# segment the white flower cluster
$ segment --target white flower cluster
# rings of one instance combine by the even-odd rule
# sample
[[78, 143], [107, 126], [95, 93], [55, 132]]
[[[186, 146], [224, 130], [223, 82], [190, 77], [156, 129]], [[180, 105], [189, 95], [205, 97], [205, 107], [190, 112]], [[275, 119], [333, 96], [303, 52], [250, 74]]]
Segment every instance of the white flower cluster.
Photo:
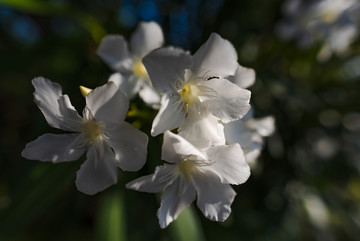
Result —
[[77, 173], [76, 183], [78, 190], [91, 195], [103, 190], [117, 182], [117, 166], [126, 171], [138, 171], [146, 161], [148, 136], [124, 121], [129, 105], [129, 100], [137, 93], [151, 107], [160, 108], [152, 124], [151, 135], [155, 136], [164, 133], [161, 157], [167, 163], [157, 167], [154, 174], [141, 177], [127, 184], [127, 188], [152, 193], [163, 192], [158, 215], [161, 228], [165, 228], [185, 209], [194, 201], [206, 217], [215, 221], [225, 221], [231, 212], [231, 206], [236, 194], [230, 185], [238, 185], [244, 183], [250, 176], [249, 164], [254, 163], [260, 152], [264, 136], [270, 135], [274, 130], [274, 119], [270, 117], [256, 120], [249, 111], [250, 91], [246, 89], [255, 81], [255, 72], [238, 64], [236, 51], [230, 42], [213, 33], [194, 55], [180, 48], [170, 46], [159, 48], [164, 43], [161, 29], [155, 22], [141, 23], [131, 38], [129, 51], [126, 41], [119, 35], [110, 35], [103, 39], [97, 52], [100, 56], [116, 73], [111, 76], [107, 84], [96, 88], [86, 95], [86, 105], [81, 118], [71, 104], [68, 96], [63, 94], [59, 85], [41, 77], [33, 79], [35, 101], [45, 117], [50, 126], [75, 133], [58, 135], [46, 134], [27, 144], [22, 154], [25, 158], [56, 163], [77, 160], [87, 149], [87, 159]]
[[340, 55], [344, 54], [347, 50], [351, 43], [353, 43], [359, 33], [360, 17], [359, 19], [360, 7], [360, 2], [357, 0], [316, 0], [312, 1], [292, 0], [286, 0], [283, 7], [285, 18], [279, 23], [278, 27], [280, 35], [287, 39], [294, 39], [298, 41], [301, 46], [308, 46], [316, 42], [322, 42], [322, 47], [319, 53], [320, 60], [327, 60], [333, 53]]

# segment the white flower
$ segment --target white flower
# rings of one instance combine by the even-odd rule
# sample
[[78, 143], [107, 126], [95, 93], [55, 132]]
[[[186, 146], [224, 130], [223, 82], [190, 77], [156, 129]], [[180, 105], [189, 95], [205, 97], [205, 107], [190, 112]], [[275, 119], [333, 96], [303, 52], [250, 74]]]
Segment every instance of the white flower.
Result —
[[189, 110], [192, 110], [199, 113], [209, 112], [225, 123], [231, 121], [239, 119], [249, 110], [250, 91], [243, 89], [224, 78], [235, 75], [239, 65], [237, 62], [237, 54], [234, 48], [230, 42], [222, 38], [217, 34], [213, 33], [210, 37], [193, 56], [179, 48], [169, 47], [158, 49], [153, 51], [142, 60], [147, 70], [153, 85], [159, 92], [163, 93], [160, 110], [154, 120], [151, 132], [153, 136], [178, 127], [182, 124]]
[[71, 104], [68, 96], [62, 94], [62, 90], [60, 85], [44, 78], [39, 77], [32, 80], [35, 89], [34, 96], [34, 100], [44, 115], [49, 125], [52, 127], [75, 133], [61, 134], [45, 134], [33, 141], [27, 144], [22, 153], [23, 157], [33, 160], [48, 161], [55, 163], [77, 160], [87, 151], [87, 159], [82, 165], [77, 173], [76, 184], [79, 191], [91, 195], [103, 190], [117, 182], [117, 166], [126, 171], [137, 171], [143, 166], [146, 160], [148, 136], [124, 121], [128, 108], [129, 101], [114, 83], [110, 82], [107, 84], [96, 88], [86, 96], [86, 105], [83, 112], [83, 117], [80, 116]]
[[196, 199], [197, 205], [207, 218], [214, 221], [225, 221], [231, 213], [231, 205], [235, 197], [236, 193], [229, 184], [239, 185], [245, 182], [248, 178], [250, 174], [250, 169], [246, 161], [241, 148], [238, 144], [218, 146], [211, 147], [202, 151], [197, 148], [179, 135], [166, 131], [164, 134], [164, 142], [162, 148], [162, 159], [169, 163], [157, 167], [154, 174], [141, 177], [127, 184], [126, 187], [132, 189], [145, 192], [156, 193], [165, 190], [161, 198], [161, 205], [157, 213], [159, 219], [160, 227], [165, 228], [185, 209]]
[[108, 35], [103, 38], [98, 48], [97, 53], [116, 73], [110, 76], [109, 81], [115, 82], [123, 92], [125, 92], [129, 99], [133, 98], [138, 93], [145, 103], [146, 103], [154, 108], [159, 108], [160, 102], [160, 96], [158, 92], [154, 90], [151, 84], [145, 68], [142, 63], [142, 58], [153, 50], [162, 46], [164, 42], [163, 34], [160, 26], [155, 22], [140, 22], [137, 28], [130, 38], [130, 50], [126, 41], [122, 35]]
[[263, 144], [263, 137], [269, 136], [274, 132], [275, 128], [275, 121], [274, 117], [270, 116], [257, 119], [253, 118], [252, 111], [249, 111], [244, 117], [243, 119], [227, 123], [224, 124], [224, 131], [226, 140], [226, 144], [239, 143], [245, 154], [247, 162], [253, 166], [256, 165], [256, 160], [260, 154]]
[[[260, 155], [263, 144], [263, 137], [270, 136], [274, 132], [275, 128], [275, 121], [274, 117], [270, 116], [257, 119], [253, 118], [253, 113], [251, 108], [245, 116], [241, 119], [227, 123], [223, 123], [224, 129], [224, 133], [227, 144], [239, 143], [245, 154], [247, 162], [252, 166], [256, 166], [256, 160]], [[235, 75], [228, 78], [229, 80], [243, 88], [247, 88], [251, 86], [255, 81], [255, 73], [253, 69], [241, 67], [237, 69], [237, 71]]]
[[300, 45], [304, 46], [308, 46], [317, 41], [323, 41], [323, 45], [318, 56], [320, 60], [325, 60], [330, 57], [333, 52], [339, 55], [345, 53], [349, 46], [355, 39], [358, 35], [360, 3], [356, 0], [321, 0], [311, 1], [289, 0], [284, 3], [284, 10], [285, 18], [278, 25], [279, 34], [286, 39], [297, 39]]
[[187, 114], [187, 116], [184, 122], [178, 129], [178, 134], [184, 138], [198, 148], [201, 149], [207, 148], [211, 146], [225, 145], [224, 126], [215, 116], [208, 112], [202, 113], [200, 114], [194, 111], [190, 110]]

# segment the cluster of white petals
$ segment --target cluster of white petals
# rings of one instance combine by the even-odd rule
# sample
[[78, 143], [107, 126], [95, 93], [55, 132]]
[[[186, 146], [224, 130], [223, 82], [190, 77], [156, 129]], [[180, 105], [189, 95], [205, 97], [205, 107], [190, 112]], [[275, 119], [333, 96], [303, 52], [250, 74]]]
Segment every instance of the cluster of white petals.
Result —
[[[139, 178], [127, 184], [128, 188], [140, 191], [154, 193], [164, 191], [161, 198], [161, 205], [158, 211], [160, 227], [165, 228], [185, 209], [196, 200], [196, 204], [206, 217], [215, 221], [225, 221], [231, 213], [231, 206], [236, 194], [229, 184], [238, 185], [243, 183], [250, 177], [250, 168], [246, 159], [252, 155], [253, 161], [257, 157], [254, 152], [261, 149], [262, 137], [270, 135], [273, 130], [274, 125], [272, 117], [257, 121], [248, 116], [246, 121], [241, 119], [249, 112], [250, 91], [245, 89], [252, 85], [255, 80], [255, 72], [238, 64], [236, 51], [230, 42], [213, 33], [210, 37], [193, 56], [188, 52], [176, 47], [167, 47], [154, 50], [142, 60], [148, 72], [153, 85], [162, 94], [161, 107], [153, 122], [151, 133], [154, 136], [164, 132], [164, 140], [162, 148], [162, 159], [168, 163], [157, 167], [154, 174]], [[178, 135], [169, 131], [177, 128]], [[246, 145], [246, 154], [243, 150], [242, 144]]]
[[332, 53], [340, 55], [346, 52], [349, 46], [355, 39], [359, 33], [360, 20], [359, 16], [360, 10], [360, 2], [357, 0], [317, 0], [313, 1], [287, 0], [284, 4], [284, 12], [285, 18], [278, 24], [278, 29], [281, 36], [286, 39], [294, 39], [298, 41], [300, 45], [307, 46], [319, 41], [323, 42], [322, 48], [319, 53], [320, 60], [325, 60], [330, 57]]
[[164, 42], [163, 32], [160, 26], [155, 22], [141, 22], [130, 38], [130, 47], [122, 35], [108, 35], [103, 38], [97, 50], [97, 53], [110, 68], [117, 72], [110, 76], [109, 81], [112, 81], [117, 84], [122, 91], [131, 99], [137, 94], [150, 106], [154, 108], [158, 108], [160, 104], [160, 94], [152, 87], [146, 70], [141, 59], [153, 50], [162, 46]]
[[239, 144], [214, 146], [203, 149], [198, 148], [179, 135], [174, 134], [168, 130], [164, 134], [164, 142], [162, 148], [162, 159], [169, 163], [157, 167], [154, 174], [141, 177], [127, 184], [127, 188], [145, 192], [156, 193], [165, 190], [161, 198], [161, 205], [158, 211], [158, 216], [161, 228], [165, 228], [185, 209], [196, 199], [197, 205], [204, 215], [211, 220], [218, 221], [225, 221], [231, 213], [231, 206], [236, 194], [230, 184], [238, 185], [244, 183], [250, 175], [250, 169], [246, 161], [242, 150]]
[[107, 84], [93, 89], [81, 88], [87, 100], [83, 115], [79, 115], [71, 104], [68, 96], [63, 94], [60, 85], [40, 77], [33, 79], [35, 101], [45, 117], [50, 126], [73, 133], [61, 134], [45, 134], [27, 144], [21, 155], [25, 158], [56, 163], [76, 160], [87, 151], [87, 159], [77, 173], [76, 184], [79, 191], [92, 195], [116, 183], [118, 167], [125, 171], [138, 171], [146, 161], [148, 136], [124, 121], [129, 107], [129, 100], [137, 93], [151, 107], [160, 109], [152, 124], [151, 135], [155, 136], [164, 133], [161, 158], [168, 163], [157, 167], [154, 174], [141, 177], [127, 184], [127, 188], [150, 193], [163, 192], [158, 213], [160, 227], [165, 228], [185, 209], [196, 200], [196, 204], [207, 219], [224, 222], [231, 214], [231, 206], [236, 194], [230, 185], [238, 185], [246, 182], [250, 175], [250, 164], [254, 164], [263, 145], [263, 137], [270, 135], [274, 132], [274, 117], [268, 117], [254, 120], [250, 106], [251, 91], [247, 90], [255, 81], [255, 71], [239, 65], [235, 48], [232, 44], [215, 33], [192, 55], [183, 49], [171, 46], [160, 48], [164, 41], [161, 27], [154, 22], [141, 22], [130, 39], [130, 49], [122, 35], [108, 35], [102, 41], [96, 53], [116, 72], [111, 76]]
[[171, 47], [161, 48], [153, 51], [144, 58], [143, 61], [154, 87], [162, 94], [160, 110], [154, 120], [151, 132], [153, 136], [178, 127], [183, 124], [189, 112], [194, 112], [200, 115], [209, 112], [224, 123], [236, 120], [241, 118], [247, 113], [250, 108], [250, 91], [242, 88], [228, 80], [229, 76], [234, 79], [238, 69], [244, 69], [237, 62], [237, 54], [235, 49], [230, 42], [220, 37], [218, 34], [212, 33], [210, 37], [192, 57], [190, 53], [179, 48]]
[[62, 134], [45, 134], [27, 144], [22, 153], [23, 157], [33, 160], [48, 161], [55, 163], [78, 160], [86, 152], [87, 158], [77, 173], [76, 184], [79, 191], [91, 195], [103, 190], [117, 182], [118, 167], [126, 171], [138, 171], [146, 162], [148, 139], [147, 135], [124, 121], [128, 109], [129, 101], [114, 83], [110, 82], [91, 91], [86, 97], [86, 103], [82, 118], [73, 107], [67, 95], [62, 94], [62, 89], [60, 85], [42, 77], [31, 80], [35, 89], [34, 100], [44, 115], [49, 125], [55, 128], [74, 133]]

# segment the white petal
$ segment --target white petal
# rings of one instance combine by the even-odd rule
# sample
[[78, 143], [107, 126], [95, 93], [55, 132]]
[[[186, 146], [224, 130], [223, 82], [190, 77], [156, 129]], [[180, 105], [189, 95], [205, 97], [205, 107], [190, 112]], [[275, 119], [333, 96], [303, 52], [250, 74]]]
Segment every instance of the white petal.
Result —
[[157, 193], [163, 191], [166, 187], [167, 186], [172, 184], [177, 176], [173, 175], [174, 171], [176, 167], [175, 165], [163, 164], [165, 165], [156, 167], [155, 173], [150, 175], [144, 176], [136, 179], [132, 181], [127, 184], [126, 185], [127, 188], [143, 192], [153, 193]]
[[[65, 107], [61, 112], [60, 109], [59, 103], [58, 101], [61, 96], [63, 96], [61, 86], [57, 83], [51, 81], [42, 77], [37, 77], [32, 80], [32, 83], [35, 89], [34, 96], [34, 100], [37, 105], [42, 112], [48, 123], [52, 127], [69, 131], [76, 131], [66, 123], [66, 119], [64, 119], [63, 113], [65, 113]], [[68, 104], [67, 108], [70, 108], [74, 110], [74, 108], [68, 100]]]
[[232, 82], [232, 83], [236, 84], [242, 88], [248, 88], [255, 83], [255, 72], [254, 70], [250, 68], [246, 68], [240, 65], [238, 65], [238, 67], [236, 71], [234, 76], [230, 76], [226, 78]]
[[194, 201], [196, 197], [196, 193], [194, 187], [190, 183], [186, 182], [181, 182], [180, 179], [172, 184], [174, 185], [169, 186], [163, 194], [161, 198], [161, 205], [157, 213], [159, 219], [159, 223], [161, 228], [166, 228], [171, 222], [177, 218], [180, 213], [188, 207]]
[[132, 60], [128, 50], [128, 46], [126, 41], [123, 36], [119, 35], [107, 35], [102, 39], [97, 51], [98, 56], [111, 68], [115, 71], [120, 72], [129, 71], [131, 67], [133, 60]]
[[110, 81], [106, 84], [102, 86], [96, 88], [92, 91], [86, 96], [86, 108], [88, 108], [97, 121], [101, 121], [105, 122], [106, 126], [110, 128], [115, 125], [122, 123], [127, 113], [129, 105], [129, 101], [125, 95], [119, 89], [114, 83]]
[[144, 102], [150, 106], [155, 109], [159, 109], [160, 107], [161, 96], [159, 92], [156, 91], [153, 87], [146, 83], [144, 83], [144, 84], [139, 92], [140, 97], [142, 98]]
[[111, 81], [115, 83], [123, 93], [125, 93], [128, 98], [129, 99], [133, 99], [138, 92], [139, 92], [140, 88], [142, 85], [142, 81], [139, 81], [139, 80], [136, 76], [132, 75], [123, 75], [119, 73], [114, 73], [109, 77], [108, 81]]
[[211, 88], [213, 92], [209, 97], [205, 97], [205, 102], [207, 106], [209, 111], [215, 116], [225, 123], [242, 118], [246, 114], [250, 108], [250, 104], [249, 104], [251, 92], [247, 90], [243, 89], [227, 80], [223, 79], [212, 79], [205, 82], [207, 87]]
[[231, 184], [238, 185], [243, 183], [249, 178], [250, 174], [250, 168], [246, 161], [244, 153], [239, 144], [232, 144], [234, 145], [220, 146], [211, 147], [205, 151], [209, 158], [213, 163], [210, 165], [203, 167], [209, 170], [218, 175], [222, 183], [227, 184]]
[[113, 129], [109, 130], [109, 143], [113, 150], [115, 154], [116, 165], [125, 171], [136, 171], [142, 168], [145, 163], [147, 155], [147, 149], [148, 139], [147, 135], [131, 125], [131, 124], [124, 122]]
[[234, 199], [236, 194], [229, 184], [221, 184], [219, 178], [213, 174], [209, 174], [206, 179], [201, 176], [194, 176], [194, 184], [196, 189], [197, 195], [197, 205], [202, 212], [203, 212], [204, 216], [213, 221], [218, 221], [222, 222], [227, 219], [231, 212], [231, 205]]
[[79, 132], [80, 130], [83, 119], [78, 113], [72, 105], [68, 96], [66, 95], [61, 95], [58, 100], [59, 106], [59, 110], [61, 114], [58, 118], [62, 120], [62, 124], [61, 129], [69, 131], [72, 131]]
[[86, 141], [80, 138], [79, 134], [63, 134], [59, 135], [55, 134], [44, 134], [33, 141], [27, 144], [21, 155], [25, 158], [32, 160], [47, 161], [55, 163], [70, 161], [76, 160], [80, 158], [87, 148]]
[[193, 111], [189, 111], [184, 123], [178, 130], [179, 134], [195, 146], [200, 149], [209, 147], [215, 145], [225, 145], [224, 127], [212, 114], [208, 113], [203, 114], [203, 115]]
[[132, 35], [130, 41], [130, 46], [133, 54], [136, 56], [141, 58], [153, 50], [162, 46], [164, 42], [164, 38], [162, 30], [160, 26], [155, 22], [140, 22], [138, 26]]
[[200, 159], [203, 160], [208, 160], [207, 156], [203, 152], [198, 149], [185, 139], [179, 135], [177, 135], [167, 130], [164, 134], [163, 144], [162, 149], [161, 159], [171, 163], [178, 163], [182, 161], [183, 161], [183, 156], [195, 156]]
[[263, 141], [261, 140], [259, 141], [252, 141], [251, 145], [250, 146], [247, 150], [244, 150], [245, 154], [246, 160], [251, 167], [253, 167], [255, 164], [256, 166], [256, 161], [260, 154], [261, 154], [262, 144], [263, 146]]
[[227, 144], [239, 143], [245, 154], [246, 160], [249, 164], [254, 164], [260, 153], [262, 146], [263, 141], [262, 140], [262, 136], [255, 131], [250, 129], [242, 120], [235, 121], [224, 124], [224, 130]]
[[[87, 155], [87, 160], [82, 164], [80, 168], [77, 172], [76, 183], [78, 190], [84, 193], [89, 195], [93, 195], [103, 190], [117, 182], [117, 168], [115, 164], [114, 155], [110, 148], [108, 146], [104, 146], [104, 151], [102, 155], [97, 150], [94, 145], [91, 145], [88, 150]], [[98, 156], [102, 156], [101, 160]]]
[[275, 120], [273, 116], [269, 116], [267, 117], [256, 119], [251, 120], [245, 123], [249, 126], [249, 128], [256, 130], [261, 136], [268, 136], [272, 134], [274, 132], [275, 128]]
[[226, 143], [228, 144], [239, 143], [241, 147], [246, 149], [247, 148], [251, 146], [253, 132], [246, 126], [242, 120], [237, 120], [224, 124], [224, 131], [226, 139]]
[[148, 74], [151, 80], [153, 87], [162, 93], [169, 91], [173, 91], [173, 86], [175, 81], [179, 79], [182, 80], [184, 79], [185, 70], [191, 66], [191, 55], [187, 52], [179, 48], [171, 47], [165, 47], [153, 51], [143, 58], [142, 62], [146, 68]]
[[217, 34], [216, 33], [212, 33], [209, 38], [199, 49], [193, 56], [193, 65], [191, 69], [193, 73], [204, 73], [208, 76], [226, 77], [227, 76], [234, 75], [238, 65], [237, 60], [237, 54], [235, 49], [229, 41], [224, 39]]
[[185, 112], [179, 107], [178, 102], [180, 101], [178, 96], [172, 93], [167, 93], [162, 96], [161, 101], [161, 105], [160, 109], [158, 113], [154, 119], [152, 126], [151, 133], [152, 137], [162, 133], [167, 130], [171, 130], [178, 127], [184, 122], [185, 116]]

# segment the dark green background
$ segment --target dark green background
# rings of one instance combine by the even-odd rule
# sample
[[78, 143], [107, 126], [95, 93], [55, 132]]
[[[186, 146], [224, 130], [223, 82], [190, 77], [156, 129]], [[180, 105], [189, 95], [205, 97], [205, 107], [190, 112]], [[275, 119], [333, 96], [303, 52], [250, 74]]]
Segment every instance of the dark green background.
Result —
[[[0, 0], [0, 164], [0, 240], [47, 240], [223, 240], [317, 240], [321, 241], [344, 240], [358, 240], [360, 236], [360, 153], [359, 102], [360, 88], [359, 75], [360, 61], [357, 57], [360, 51], [360, 40], [352, 44], [350, 53], [341, 57], [334, 56], [326, 62], [319, 63], [316, 58], [321, 43], [305, 48], [298, 48], [295, 41], [286, 42], [277, 36], [275, 28], [282, 15], [282, 0], [223, 1], [219, 0], [189, 1], [96, 1], [54, 0], [50, 1]], [[257, 75], [256, 84], [250, 88], [256, 117], [272, 115], [276, 118], [276, 133], [267, 139], [264, 150], [249, 180], [244, 185], [234, 186], [237, 196], [232, 206], [232, 214], [224, 224], [208, 221], [194, 205], [165, 230], [160, 230], [156, 214], [159, 196], [126, 190], [124, 184], [137, 177], [153, 172], [155, 166], [161, 163], [160, 152], [162, 137], [150, 138], [148, 161], [139, 173], [125, 173], [119, 170], [119, 183], [96, 196], [87, 196], [77, 191], [74, 183], [76, 171], [84, 159], [71, 163], [55, 164], [26, 160], [20, 154], [25, 145], [43, 133], [62, 133], [49, 127], [33, 100], [31, 78], [43, 76], [61, 84], [80, 114], [85, 103], [77, 86], [83, 85], [93, 88], [106, 82], [111, 71], [100, 59], [95, 52], [101, 38], [108, 33], [121, 33], [128, 39], [139, 20], [156, 20], [163, 26], [167, 44], [179, 45], [194, 52], [214, 31], [231, 41], [237, 50], [240, 64], [255, 69]], [[147, 113], [150, 118], [128, 118], [129, 123], [137, 122], [148, 135], [155, 112], [145, 106], [139, 98], [133, 102], [138, 109]], [[127, 18], [121, 20], [124, 8], [133, 9], [132, 22]]]

